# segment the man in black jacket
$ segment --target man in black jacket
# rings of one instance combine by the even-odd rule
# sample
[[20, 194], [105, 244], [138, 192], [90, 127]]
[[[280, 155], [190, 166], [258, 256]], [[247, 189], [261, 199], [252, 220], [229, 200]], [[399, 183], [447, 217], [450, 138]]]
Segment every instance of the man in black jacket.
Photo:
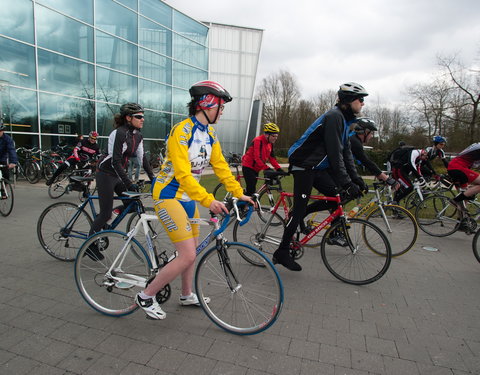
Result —
[[368, 156], [365, 152], [363, 146], [373, 137], [374, 133], [377, 129], [375, 122], [367, 117], [361, 117], [356, 119], [354, 125], [354, 129], [350, 137], [350, 144], [352, 153], [355, 159], [359, 161], [363, 166], [379, 180], [384, 181], [396, 190], [399, 186], [398, 182], [381, 171], [381, 170]]
[[[349, 82], [340, 86], [338, 93], [338, 101], [335, 107], [318, 118], [292, 146], [288, 153], [290, 165], [289, 169], [294, 178], [294, 206], [288, 221], [279, 247], [273, 255], [273, 262], [278, 263], [293, 271], [299, 271], [303, 268], [294, 261], [289, 252], [290, 242], [300, 222], [307, 212], [307, 204], [313, 187], [326, 196], [333, 196], [342, 191], [348, 197], [353, 198], [359, 196], [366, 186], [362, 179], [357, 174], [350, 149], [349, 134], [349, 126], [364, 105], [364, 99], [368, 94], [362, 86], [353, 82]], [[331, 202], [317, 201], [308, 207], [310, 212], [331, 208]]]

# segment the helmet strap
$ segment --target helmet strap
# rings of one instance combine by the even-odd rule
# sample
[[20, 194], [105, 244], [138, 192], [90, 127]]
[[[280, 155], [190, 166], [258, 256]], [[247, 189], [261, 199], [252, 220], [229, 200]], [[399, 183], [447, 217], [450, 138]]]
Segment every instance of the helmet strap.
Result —
[[220, 106], [217, 106], [217, 111], [214, 119], [212, 122], [206, 113], [203, 108], [201, 110], [205, 117], [209, 125], [210, 124], [215, 124], [218, 118], [220, 109]]

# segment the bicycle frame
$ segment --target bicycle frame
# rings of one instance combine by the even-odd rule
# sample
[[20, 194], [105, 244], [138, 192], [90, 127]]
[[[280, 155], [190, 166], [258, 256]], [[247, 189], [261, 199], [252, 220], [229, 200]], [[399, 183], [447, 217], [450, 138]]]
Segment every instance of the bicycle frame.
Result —
[[[97, 196], [89, 196], [83, 203], [79, 205], [75, 213], [72, 217], [62, 229], [69, 228], [74, 224], [80, 215], [80, 213], [84, 211], [87, 205], [89, 206], [94, 220], [97, 216], [97, 212], [93, 200], [100, 198]], [[126, 215], [130, 213], [134, 205], [137, 211], [139, 208], [139, 203], [134, 199], [113, 221], [110, 225], [110, 229], [114, 229], [123, 219]], [[70, 237], [84, 239], [86, 240], [90, 235], [79, 232], [73, 231], [67, 234]], [[114, 200], [121, 200], [132, 199], [126, 197], [114, 197]]]

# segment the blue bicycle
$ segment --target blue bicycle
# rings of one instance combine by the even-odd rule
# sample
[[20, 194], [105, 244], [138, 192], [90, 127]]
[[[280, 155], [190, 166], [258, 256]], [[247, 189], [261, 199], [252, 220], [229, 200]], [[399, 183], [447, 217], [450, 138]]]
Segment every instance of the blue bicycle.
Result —
[[[37, 223], [37, 235], [42, 247], [48, 254], [57, 259], [63, 261], [74, 261], [79, 248], [88, 237], [94, 220], [97, 215], [97, 211], [94, 202], [98, 200], [98, 196], [87, 196], [85, 201], [79, 205], [69, 202], [57, 202], [47, 207], [41, 214]], [[134, 198], [124, 197], [115, 197], [114, 199], [119, 203], [124, 200], [130, 200], [128, 206], [104, 229], [115, 229], [124, 219], [127, 215], [132, 214], [127, 221], [127, 231], [136, 224], [142, 213], [154, 213], [153, 208], [145, 208], [142, 202], [138, 197]], [[155, 227], [151, 229], [159, 236], [163, 235], [167, 239], [166, 234], [161, 230], [158, 235]]]

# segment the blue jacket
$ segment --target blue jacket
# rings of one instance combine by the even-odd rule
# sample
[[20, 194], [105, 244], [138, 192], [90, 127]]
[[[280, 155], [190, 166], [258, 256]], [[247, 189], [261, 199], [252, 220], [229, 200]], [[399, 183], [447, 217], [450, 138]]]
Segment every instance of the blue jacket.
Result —
[[[358, 178], [350, 148], [349, 133], [349, 123], [338, 106], [330, 110], [315, 120], [300, 138], [291, 147], [288, 152], [290, 166], [308, 169], [328, 169], [335, 181], [340, 186], [344, 186], [352, 181], [352, 179]], [[353, 115], [348, 120], [353, 120]]]
[[3, 136], [1, 137], [0, 138], [0, 164], [6, 164], [8, 160], [9, 163], [17, 164], [18, 162], [17, 154], [16, 154], [14, 141], [13, 140], [9, 135], [4, 132]]

